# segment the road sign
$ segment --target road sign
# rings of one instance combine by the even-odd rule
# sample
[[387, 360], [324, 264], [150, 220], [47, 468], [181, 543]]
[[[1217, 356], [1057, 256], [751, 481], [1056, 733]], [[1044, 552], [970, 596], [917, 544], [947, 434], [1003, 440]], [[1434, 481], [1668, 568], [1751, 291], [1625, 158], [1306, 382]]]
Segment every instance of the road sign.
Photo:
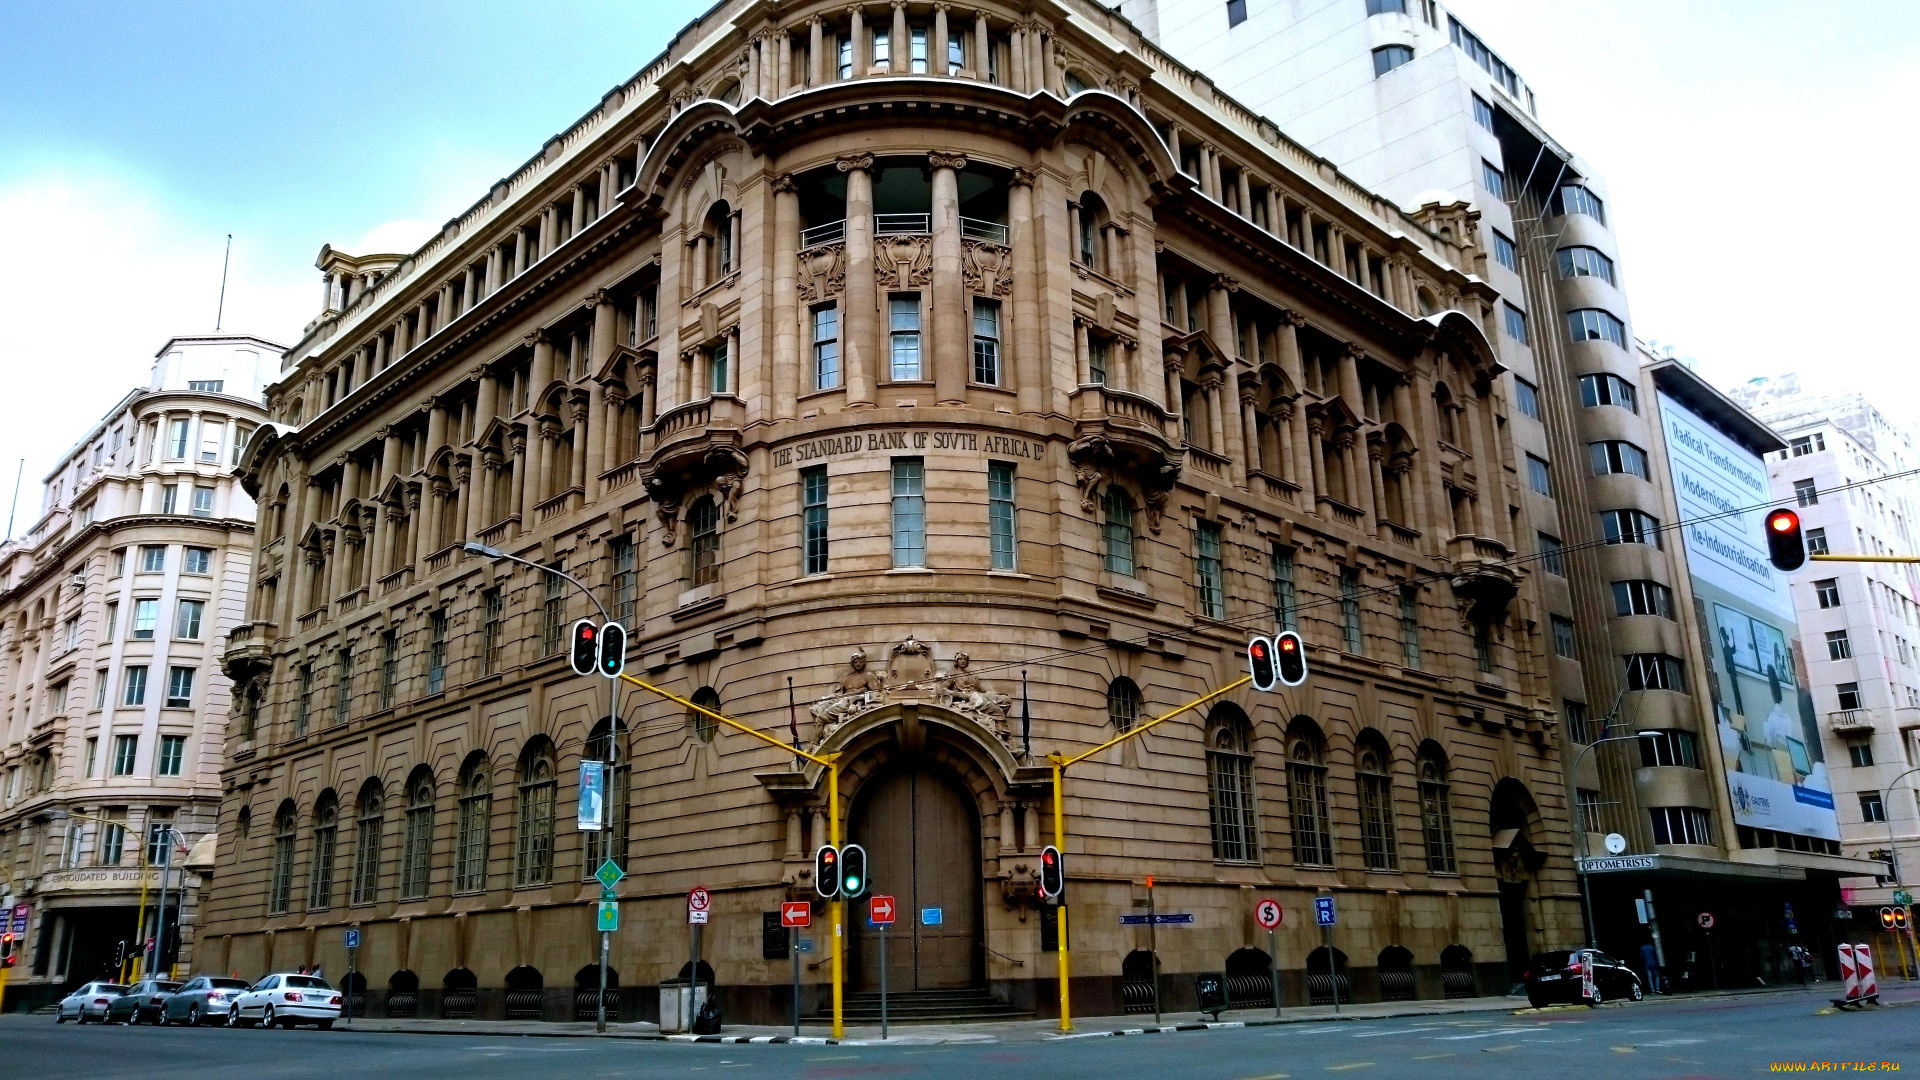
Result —
[[871, 922], [877, 925], [889, 925], [894, 923], [896, 906], [894, 897], [890, 895], [876, 895], [871, 898], [869, 918]]
[[613, 859], [607, 858], [596, 870], [594, 876], [602, 886], [604, 892], [611, 893], [617, 885], [627, 875]]
[[1264, 898], [1257, 904], [1255, 912], [1257, 922], [1262, 928], [1271, 930], [1279, 926], [1283, 918], [1282, 906], [1276, 901], [1270, 898]]
[[[1894, 891], [1893, 897], [1894, 903], [1903, 906], [1909, 906], [1913, 904], [1912, 892], [1904, 889]], [[21, 928], [22, 918], [16, 913], [16, 932]]]
[[802, 953], [811, 953], [814, 949], [814, 943], [812, 938], [800, 937], [795, 944], [796, 951]]
[[1334, 898], [1330, 896], [1315, 897], [1315, 904], [1316, 924], [1323, 927], [1336, 925], [1336, 916]]
[[1703, 912], [1697, 916], [1697, 922], [1700, 927], [1704, 929], [1711, 929], [1715, 924], [1715, 918], [1711, 913]]
[[597, 929], [601, 932], [614, 932], [618, 930], [618, 901], [604, 901], [598, 902], [597, 921]]
[[696, 886], [688, 893], [688, 908], [690, 912], [707, 912], [710, 908], [710, 895], [704, 887]]
[[349, 929], [345, 931], [345, 947], [348, 949], [356, 949], [360, 947], [361, 939], [361, 932], [357, 929]]
[[709, 912], [705, 911], [696, 911], [690, 910], [688, 915], [689, 925], [703, 925], [709, 922]]
[[605, 764], [599, 761], [582, 761], [579, 766], [577, 828], [583, 831], [600, 831], [605, 823]]
[[1194, 925], [1194, 913], [1173, 913], [1161, 912], [1145, 914], [1122, 914], [1119, 918], [1121, 925], [1151, 925], [1155, 926], [1176, 925]]
[[792, 928], [805, 928], [810, 926], [811, 914], [811, 903], [804, 901], [790, 901], [781, 903], [781, 926]]
[[922, 925], [929, 926], [940, 926], [943, 922], [943, 909], [938, 907], [929, 907], [920, 909], [920, 920]]
[[13, 909], [10, 930], [16, 935], [25, 933], [28, 925], [31, 908], [28, 903], [19, 903]]

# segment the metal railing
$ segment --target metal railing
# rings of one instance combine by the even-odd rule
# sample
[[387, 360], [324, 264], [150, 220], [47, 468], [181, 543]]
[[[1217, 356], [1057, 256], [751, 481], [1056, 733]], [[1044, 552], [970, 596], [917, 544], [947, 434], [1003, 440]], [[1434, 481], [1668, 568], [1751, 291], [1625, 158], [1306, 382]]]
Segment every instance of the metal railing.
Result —
[[894, 213], [892, 214], [874, 214], [873, 219], [873, 231], [876, 236], [885, 235], [918, 234], [930, 232], [930, 213]]
[[800, 243], [802, 248], [844, 240], [846, 221], [842, 219], [801, 230]]
[[1006, 225], [962, 216], [959, 220], [962, 238], [981, 240], [1005, 246], [1009, 243], [1009, 230]]
[[[931, 215], [926, 213], [873, 214], [873, 234], [877, 236], [925, 234], [931, 232]], [[964, 216], [959, 218], [962, 238], [984, 241], [1004, 246], [1009, 244], [1009, 227], [1003, 224]], [[800, 234], [800, 245], [802, 249], [845, 240], [846, 220], [841, 219], [803, 229]]]

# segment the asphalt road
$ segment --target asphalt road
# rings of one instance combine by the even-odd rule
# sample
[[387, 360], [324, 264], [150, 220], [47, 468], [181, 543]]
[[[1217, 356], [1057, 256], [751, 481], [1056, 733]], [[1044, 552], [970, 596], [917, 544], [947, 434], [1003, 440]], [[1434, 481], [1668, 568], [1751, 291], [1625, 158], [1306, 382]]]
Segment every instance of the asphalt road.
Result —
[[1920, 992], [1893, 989], [1891, 1006], [1874, 1013], [1821, 1015], [1824, 998], [1801, 993], [1692, 1001], [1678, 1000], [1522, 1016], [1480, 1014], [1008, 1043], [901, 1046], [700, 1045], [583, 1038], [491, 1037], [320, 1032], [55, 1025], [49, 1017], [0, 1017], [0, 1077], [45, 1080], [170, 1076], [209, 1080], [327, 1077], [474, 1080], [485, 1078], [676, 1078], [774, 1075], [786, 1080], [893, 1077], [1062, 1080], [1163, 1077], [1203, 1080], [1366, 1080], [1374, 1077], [1493, 1078], [1584, 1075], [1610, 1079], [1749, 1076], [1774, 1071], [1771, 1062], [1881, 1062], [1920, 1070]]

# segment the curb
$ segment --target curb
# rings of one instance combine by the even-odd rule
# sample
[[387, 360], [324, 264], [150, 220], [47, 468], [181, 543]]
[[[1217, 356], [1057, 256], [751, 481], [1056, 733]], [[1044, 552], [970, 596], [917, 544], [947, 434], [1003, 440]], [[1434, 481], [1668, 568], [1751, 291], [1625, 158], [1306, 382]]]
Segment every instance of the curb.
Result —
[[862, 1041], [844, 1040], [825, 1037], [780, 1035], [776, 1036], [736, 1036], [672, 1034], [655, 1038], [671, 1042], [732, 1045], [745, 1044], [840, 1045], [870, 1045]]
[[[1223, 1022], [1203, 1022], [1170, 1025], [1057, 1035], [1047, 1041], [1054, 1042], [1092, 1038], [1154, 1034], [1202, 1030], [1244, 1028], [1251, 1026], [1265, 1026], [1261, 1022], [1227, 1021]], [[1266, 1021], [1266, 1024], [1283, 1023], [1288, 1021]]]

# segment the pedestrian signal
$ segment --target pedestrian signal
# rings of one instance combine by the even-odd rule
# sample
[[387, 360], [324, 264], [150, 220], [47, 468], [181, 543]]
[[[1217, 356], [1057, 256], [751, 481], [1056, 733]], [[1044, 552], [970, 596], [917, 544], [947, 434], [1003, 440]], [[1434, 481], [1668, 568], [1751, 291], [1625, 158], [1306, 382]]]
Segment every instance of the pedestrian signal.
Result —
[[591, 621], [583, 619], [573, 623], [571, 634], [571, 667], [577, 674], [588, 675], [593, 674], [598, 664], [600, 634], [598, 629]]
[[1050, 845], [1043, 848], [1040, 857], [1039, 893], [1042, 899], [1051, 904], [1060, 904], [1064, 891], [1064, 870], [1061, 852], [1057, 847]]
[[1272, 640], [1263, 636], [1256, 635], [1250, 638], [1247, 647], [1247, 654], [1252, 684], [1255, 689], [1261, 691], [1269, 691], [1274, 687], [1277, 676], [1274, 659], [1274, 644]]
[[627, 636], [623, 626], [616, 622], [608, 622], [601, 627], [597, 655], [598, 667], [601, 673], [609, 678], [618, 678], [624, 669]]
[[816, 852], [814, 875], [816, 890], [821, 897], [829, 899], [837, 899], [841, 891], [841, 865], [840, 851], [832, 845], [823, 845]]
[[1770, 562], [1776, 569], [1786, 572], [1797, 570], [1805, 564], [1807, 557], [1801, 520], [1795, 509], [1782, 507], [1767, 513], [1765, 524]]
[[1283, 685], [1291, 687], [1303, 684], [1308, 674], [1306, 651], [1303, 640], [1297, 632], [1289, 630], [1276, 635], [1273, 642], [1278, 681]]
[[856, 901], [864, 895], [868, 887], [867, 856], [863, 847], [856, 844], [847, 844], [840, 851], [840, 891], [843, 900]]

